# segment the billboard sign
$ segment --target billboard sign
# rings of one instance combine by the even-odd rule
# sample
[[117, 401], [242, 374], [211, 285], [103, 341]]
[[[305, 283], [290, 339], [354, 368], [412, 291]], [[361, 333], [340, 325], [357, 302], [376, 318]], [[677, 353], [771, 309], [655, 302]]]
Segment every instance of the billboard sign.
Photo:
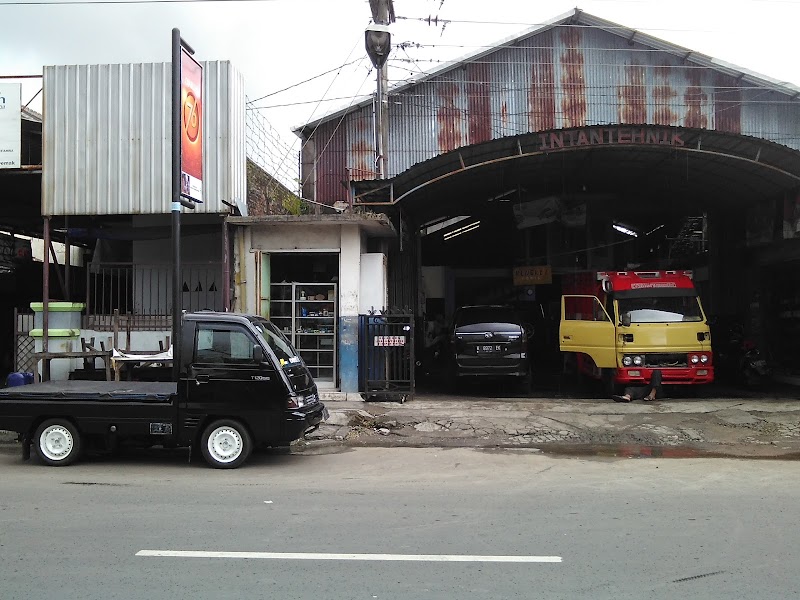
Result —
[[202, 78], [202, 67], [185, 49], [181, 48], [181, 152], [181, 195], [195, 202], [203, 203], [202, 171], [203, 155], [203, 125]]
[[21, 168], [21, 84], [0, 82], [0, 169]]

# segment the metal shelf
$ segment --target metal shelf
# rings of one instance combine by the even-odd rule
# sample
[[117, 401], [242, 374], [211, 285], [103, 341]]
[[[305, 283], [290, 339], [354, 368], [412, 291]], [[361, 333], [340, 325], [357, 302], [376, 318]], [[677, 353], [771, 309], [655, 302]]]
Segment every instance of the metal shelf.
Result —
[[[270, 309], [270, 318], [278, 322], [278, 327], [290, 340], [300, 355], [314, 359], [315, 363], [321, 358], [330, 359], [330, 364], [311, 364], [310, 361], [305, 361], [313, 377], [331, 380], [336, 378], [338, 348], [336, 344], [338, 333], [338, 288], [336, 283], [316, 283], [295, 282], [291, 283], [272, 283], [270, 289], [272, 294], [280, 299], [270, 300], [271, 305], [280, 313], [285, 311], [289, 314], [274, 314]], [[301, 306], [323, 304], [330, 310], [330, 315], [301, 316]], [[307, 327], [313, 325], [312, 321], [317, 321], [319, 326], [329, 327], [332, 331], [322, 332], [310, 332], [298, 331], [304, 322]], [[317, 294], [333, 294], [333, 299], [318, 300], [308, 298], [302, 301], [299, 297], [301, 290], [308, 292], [310, 297]], [[330, 347], [320, 348], [321, 340], [330, 340]], [[318, 346], [310, 348], [304, 345]], [[283, 330], [290, 327], [291, 331]]]

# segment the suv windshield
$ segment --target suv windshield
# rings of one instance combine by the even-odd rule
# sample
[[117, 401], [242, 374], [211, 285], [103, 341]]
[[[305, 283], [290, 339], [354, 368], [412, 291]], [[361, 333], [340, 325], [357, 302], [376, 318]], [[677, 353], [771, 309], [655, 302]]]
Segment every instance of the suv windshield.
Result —
[[677, 297], [654, 297], [618, 299], [619, 315], [630, 314], [631, 323], [697, 322], [704, 320], [697, 296], [681, 296]]
[[300, 364], [301, 360], [298, 354], [289, 341], [272, 323], [263, 318], [259, 318], [250, 320], [265, 340], [278, 359], [282, 367], [286, 367], [292, 365]]
[[470, 307], [468, 308], [461, 308], [457, 313], [455, 319], [455, 327], [463, 331], [467, 331], [471, 330], [470, 326], [479, 326], [480, 331], [488, 330], [501, 330], [519, 327], [519, 319], [512, 309], [500, 307]]

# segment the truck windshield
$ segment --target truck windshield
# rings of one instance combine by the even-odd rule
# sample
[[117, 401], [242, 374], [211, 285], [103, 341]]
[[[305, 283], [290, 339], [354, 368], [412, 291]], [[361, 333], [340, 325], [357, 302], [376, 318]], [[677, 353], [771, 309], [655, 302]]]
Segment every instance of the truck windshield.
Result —
[[265, 319], [252, 319], [251, 321], [256, 328], [265, 340], [278, 359], [282, 367], [300, 364], [301, 360], [295, 349], [287, 338], [270, 322]]
[[698, 322], [703, 320], [700, 305], [697, 296], [682, 296], [678, 297], [653, 297], [618, 299], [619, 316], [630, 314], [631, 323], [658, 323], [681, 322]]

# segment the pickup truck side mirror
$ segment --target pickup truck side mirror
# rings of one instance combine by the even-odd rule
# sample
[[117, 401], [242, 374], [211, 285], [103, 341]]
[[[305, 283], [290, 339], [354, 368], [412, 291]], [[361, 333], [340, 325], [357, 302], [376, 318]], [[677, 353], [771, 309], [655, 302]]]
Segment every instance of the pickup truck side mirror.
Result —
[[263, 347], [259, 344], [255, 344], [253, 348], [253, 358], [256, 363], [261, 364], [266, 362], [266, 358]]
[[630, 313], [625, 312], [622, 316], [621, 314], [621, 322], [622, 326], [627, 327], [631, 326], [631, 318]]

